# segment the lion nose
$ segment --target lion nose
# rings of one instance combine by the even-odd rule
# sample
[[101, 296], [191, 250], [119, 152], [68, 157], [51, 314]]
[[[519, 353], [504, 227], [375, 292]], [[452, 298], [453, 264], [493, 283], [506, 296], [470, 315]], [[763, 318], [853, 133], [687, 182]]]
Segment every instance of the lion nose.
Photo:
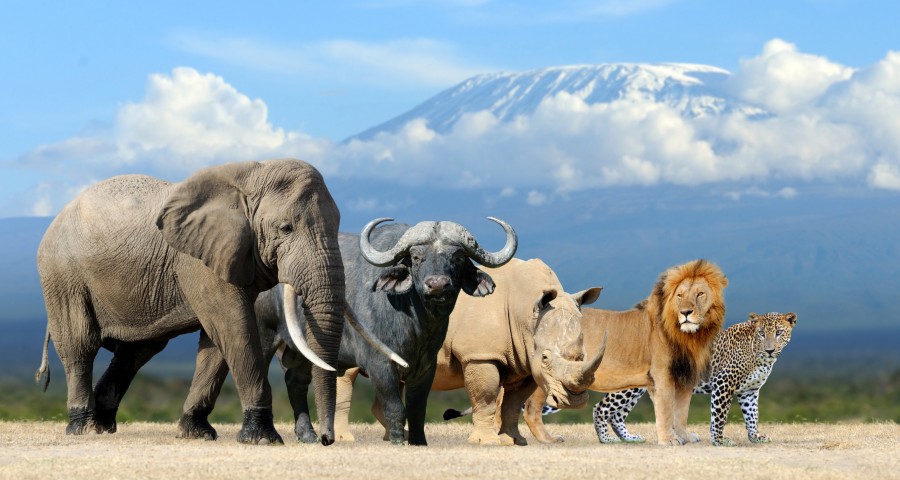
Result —
[[688, 317], [693, 311], [692, 309], [684, 309], [686, 310], [681, 310], [680, 312], [684, 317]]

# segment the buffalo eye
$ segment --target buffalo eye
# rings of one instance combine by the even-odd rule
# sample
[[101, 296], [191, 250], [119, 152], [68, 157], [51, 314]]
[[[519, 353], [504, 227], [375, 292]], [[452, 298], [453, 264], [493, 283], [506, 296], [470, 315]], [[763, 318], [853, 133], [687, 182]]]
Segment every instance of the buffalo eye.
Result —
[[286, 222], [279, 225], [278, 229], [280, 234], [285, 235], [290, 235], [293, 231], [293, 225], [289, 223]]

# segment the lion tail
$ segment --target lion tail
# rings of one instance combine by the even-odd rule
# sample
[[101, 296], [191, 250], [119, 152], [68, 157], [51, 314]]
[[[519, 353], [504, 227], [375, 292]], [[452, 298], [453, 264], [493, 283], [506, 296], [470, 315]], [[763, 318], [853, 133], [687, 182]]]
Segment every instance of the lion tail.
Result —
[[461, 417], [470, 415], [472, 412], [472, 406], [462, 411], [450, 408], [445, 410], [443, 414], [443, 418], [445, 421]]

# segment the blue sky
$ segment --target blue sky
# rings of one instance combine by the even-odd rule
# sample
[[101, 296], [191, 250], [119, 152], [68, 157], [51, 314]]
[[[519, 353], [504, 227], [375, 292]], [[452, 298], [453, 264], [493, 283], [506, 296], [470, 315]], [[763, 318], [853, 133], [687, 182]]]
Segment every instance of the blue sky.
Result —
[[[753, 2], [634, 0], [537, 2], [376, 0], [333, 2], [261, 2], [253, 6], [207, 2], [154, 2], [147, 4], [96, 2], [19, 2], [4, 6], [0, 44], [4, 73], [0, 78], [0, 124], [4, 132], [0, 150], [0, 217], [53, 213], [80, 188], [107, 175], [129, 171], [157, 174], [177, 181], [191, 169], [234, 158], [197, 155], [197, 144], [178, 146], [180, 100], [207, 94], [217, 108], [200, 114], [209, 121], [201, 137], [212, 145], [222, 137], [244, 139], [231, 155], [277, 154], [283, 145], [290, 154], [314, 159], [334, 143], [395, 116], [474, 74], [572, 64], [680, 62], [706, 64], [737, 72], [774, 45], [792, 53], [801, 78], [809, 65], [844, 76], [882, 64], [882, 76], [898, 63], [891, 52], [900, 50], [900, 35], [895, 24], [900, 15], [900, 3], [832, 0]], [[889, 184], [897, 177], [895, 147], [882, 150]], [[138, 145], [120, 159], [108, 153], [111, 138], [118, 144]], [[177, 169], [160, 168], [160, 157], [192, 156]], [[889, 110], [866, 121], [898, 122]], [[897, 130], [887, 129], [885, 143]]]

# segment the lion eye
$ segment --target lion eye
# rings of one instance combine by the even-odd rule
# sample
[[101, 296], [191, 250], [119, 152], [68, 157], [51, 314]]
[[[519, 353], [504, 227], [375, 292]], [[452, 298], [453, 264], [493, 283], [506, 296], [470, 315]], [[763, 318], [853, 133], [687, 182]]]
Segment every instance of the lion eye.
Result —
[[701, 297], [705, 296], [705, 293], [703, 292], [698, 292], [697, 296], [698, 298]]

